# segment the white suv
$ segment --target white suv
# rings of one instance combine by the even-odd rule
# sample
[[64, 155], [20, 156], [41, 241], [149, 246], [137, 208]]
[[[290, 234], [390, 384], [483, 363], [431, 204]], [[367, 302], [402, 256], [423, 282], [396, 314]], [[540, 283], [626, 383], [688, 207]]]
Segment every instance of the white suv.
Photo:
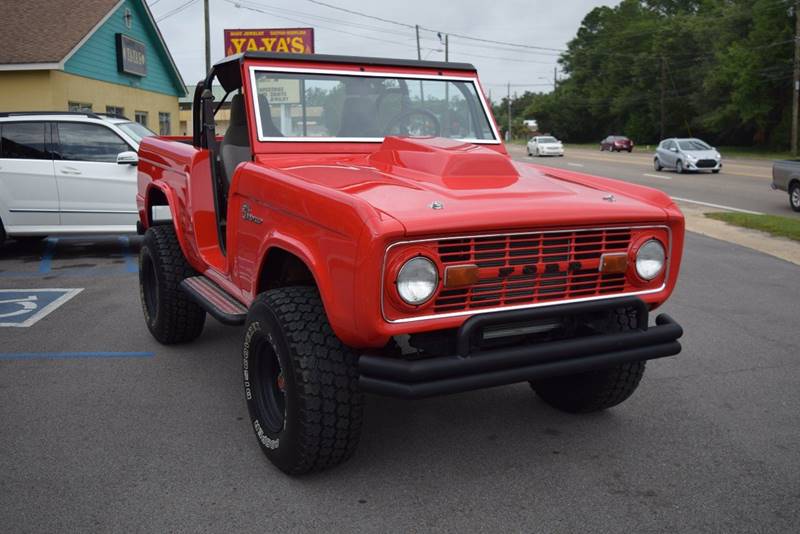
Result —
[[135, 233], [138, 217], [135, 201], [137, 182], [136, 166], [138, 162], [137, 150], [142, 137], [156, 135], [143, 126], [123, 118], [89, 113], [47, 112], [13, 113], [0, 113], [0, 245], [6, 237], [85, 233]]

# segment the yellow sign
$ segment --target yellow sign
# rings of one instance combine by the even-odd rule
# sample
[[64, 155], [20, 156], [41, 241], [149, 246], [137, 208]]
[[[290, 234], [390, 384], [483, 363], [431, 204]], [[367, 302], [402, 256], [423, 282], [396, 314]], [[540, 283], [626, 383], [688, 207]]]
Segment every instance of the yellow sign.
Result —
[[265, 95], [271, 105], [278, 104], [300, 104], [300, 80], [280, 79], [268, 79], [260, 78], [257, 83], [258, 92]]

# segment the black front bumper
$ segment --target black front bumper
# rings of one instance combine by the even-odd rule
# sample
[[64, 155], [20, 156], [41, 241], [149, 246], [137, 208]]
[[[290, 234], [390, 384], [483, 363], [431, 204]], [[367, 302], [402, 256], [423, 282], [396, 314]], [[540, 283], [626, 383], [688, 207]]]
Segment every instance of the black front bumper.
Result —
[[[666, 313], [656, 317], [655, 326], [648, 327], [648, 310], [644, 302], [634, 296], [624, 298], [558, 305], [550, 307], [476, 315], [469, 318], [458, 331], [456, 354], [413, 360], [368, 353], [361, 355], [359, 362], [361, 390], [368, 392], [403, 398], [420, 398], [596, 370], [625, 363], [671, 356], [679, 353], [682, 345], [676, 340], [682, 336], [684, 330]], [[487, 326], [600, 313], [619, 308], [632, 308], [636, 310], [638, 329], [618, 333], [602, 334], [484, 350], [470, 351], [471, 343], [477, 333]]]

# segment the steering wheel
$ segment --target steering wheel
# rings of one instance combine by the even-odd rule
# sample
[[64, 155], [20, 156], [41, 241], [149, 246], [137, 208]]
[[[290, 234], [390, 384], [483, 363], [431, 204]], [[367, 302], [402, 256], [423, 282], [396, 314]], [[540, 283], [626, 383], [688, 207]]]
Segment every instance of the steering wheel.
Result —
[[430, 111], [423, 109], [411, 109], [406, 111], [402, 111], [390, 120], [385, 128], [384, 135], [390, 135], [393, 128], [398, 125], [401, 135], [409, 136], [409, 119], [415, 116], [419, 116], [431, 121], [435, 130], [431, 133], [418, 134], [418, 136], [429, 136], [438, 137], [441, 133], [441, 124], [437, 117]]

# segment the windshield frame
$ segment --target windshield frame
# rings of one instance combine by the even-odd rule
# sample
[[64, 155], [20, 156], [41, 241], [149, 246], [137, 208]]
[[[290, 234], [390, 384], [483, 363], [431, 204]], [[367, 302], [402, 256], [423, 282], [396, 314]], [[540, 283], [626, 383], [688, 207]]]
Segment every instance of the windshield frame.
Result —
[[250, 87], [250, 99], [253, 105], [256, 128], [256, 137], [259, 142], [342, 143], [382, 143], [386, 137], [304, 137], [300, 136], [286, 137], [271, 137], [262, 135], [261, 115], [256, 82], [256, 72], [271, 72], [293, 74], [316, 74], [358, 77], [369, 77], [392, 78], [412, 80], [453, 81], [472, 84], [491, 131], [493, 139], [453, 138], [455, 140], [469, 143], [498, 145], [502, 143], [492, 114], [476, 77], [472, 76], [461, 76], [406, 73], [390, 71], [370, 72], [341, 69], [304, 68], [286, 67], [258, 66], [250, 66], [248, 72]]

